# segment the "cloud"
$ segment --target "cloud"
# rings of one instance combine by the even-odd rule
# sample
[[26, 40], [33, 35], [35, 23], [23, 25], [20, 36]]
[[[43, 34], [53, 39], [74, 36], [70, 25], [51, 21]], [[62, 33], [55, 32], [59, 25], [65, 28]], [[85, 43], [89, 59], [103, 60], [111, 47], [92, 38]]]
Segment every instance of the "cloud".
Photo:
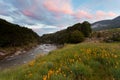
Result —
[[[115, 2], [112, 0], [108, 0], [106, 1], [111, 4], [107, 5], [103, 0], [99, 2], [95, 1], [97, 0], [86, 1], [88, 2], [84, 4], [79, 3], [82, 2], [82, 0], [79, 2], [79, 1], [75, 0], [0, 0], [0, 17], [5, 19], [16, 24], [23, 25], [21, 26], [26, 26], [33, 29], [38, 32], [42, 34], [42, 33], [53, 32], [53, 31], [63, 29], [78, 22], [82, 22], [85, 20], [92, 22], [99, 20], [107, 19], [111, 19], [117, 16], [119, 14], [114, 11], [115, 10], [118, 11], [115, 9], [117, 7], [118, 7], [119, 2], [115, 5]], [[78, 6], [80, 5], [80, 7], [76, 7], [72, 4], [76, 2], [78, 5]], [[114, 8], [113, 7], [113, 5], [110, 6], [113, 2], [115, 6], [116, 6], [113, 10], [108, 8]], [[103, 9], [101, 7], [101, 6], [102, 4], [105, 9]], [[109, 10], [104, 10], [107, 9], [109, 9]], [[97, 2], [96, 4], [94, 3]], [[38, 29], [40, 30], [35, 30]], [[42, 31], [40, 32], [37, 31]], [[106, 4], [106, 8], [105, 6]]]
[[43, 24], [38, 24], [34, 25], [31, 25], [33, 26], [27, 25], [25, 25], [29, 27], [27, 28], [31, 28], [33, 31], [37, 32], [41, 37], [42, 34], [46, 34], [55, 32], [59, 30], [60, 30], [62, 29], [56, 26], [47, 25]]
[[47, 28], [37, 28], [39, 29], [34, 29], [32, 30], [38, 33], [36, 34], [39, 34], [41, 36], [44, 34], [52, 33], [57, 31], [61, 29], [57, 28], [53, 28], [55, 29]]
[[26, 27], [35, 29], [44, 28], [44, 29], [46, 28], [50, 28], [53, 29], [58, 27], [54, 26], [43, 24], [36, 24], [34, 25], [25, 25]]
[[77, 11], [77, 12], [73, 14], [73, 16], [79, 19], [82, 18], [90, 19], [93, 18], [93, 15], [88, 12], [83, 10], [81, 10]]
[[13, 22], [14, 21], [13, 18], [12, 18], [8, 16], [4, 16], [0, 15], [0, 18], [4, 19], [10, 22]]
[[112, 12], [107, 12], [101, 11], [97, 11], [95, 15], [95, 19], [98, 20], [107, 18], [116, 17], [118, 15], [116, 13]]
[[72, 14], [73, 12], [72, 6], [70, 0], [44, 0], [43, 6], [49, 10], [51, 12], [61, 14]]
[[78, 20], [87, 20], [93, 22], [97, 20], [110, 19], [111, 17], [111, 19], [117, 16], [117, 14], [111, 11], [109, 12], [105, 12], [100, 10], [95, 12], [96, 13], [91, 13], [87, 11], [83, 10], [81, 10], [77, 11], [77, 12], [73, 14], [73, 17]]
[[[28, 9], [24, 10], [21, 11], [23, 15], [27, 17], [32, 19], [39, 20], [41, 19], [41, 17], [33, 12], [28, 10]], [[35, 11], [35, 10], [34, 9], [34, 11]]]
[[[71, 2], [73, 1], [69, 0], [25, 0], [27, 1], [21, 0], [2, 0], [0, 3], [3, 5], [0, 5], [0, 10], [4, 10], [2, 11], [0, 11], [0, 14], [3, 15], [9, 16], [13, 18], [15, 21], [13, 22], [16, 22], [20, 24], [24, 24], [35, 25], [36, 23], [40, 23], [55, 26], [53, 25], [58, 26], [66, 26], [71, 24], [69, 23], [74, 23], [76, 20], [76, 22], [86, 20], [91, 21], [95, 21], [95, 19], [98, 20], [105, 19], [109, 17], [112, 18], [110, 17], [115, 17], [116, 15], [116, 13], [112, 12], [105, 12], [101, 10], [102, 11], [97, 11], [93, 13], [93, 12], [87, 10], [83, 10], [80, 8], [74, 9], [72, 4]], [[1, 9], [4, 8], [6, 9]], [[5, 4], [6, 3], [8, 4]]]

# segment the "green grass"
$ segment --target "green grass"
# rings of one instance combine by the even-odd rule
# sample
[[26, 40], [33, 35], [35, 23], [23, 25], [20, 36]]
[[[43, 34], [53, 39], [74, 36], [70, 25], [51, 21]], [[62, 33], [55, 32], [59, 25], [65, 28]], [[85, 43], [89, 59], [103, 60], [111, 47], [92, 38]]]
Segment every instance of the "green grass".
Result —
[[71, 44], [67, 45], [66, 44], [64, 48], [53, 51], [43, 57], [39, 57], [36, 59], [32, 61], [27, 64], [15, 69], [5, 70], [0, 72], [0, 80], [120, 80], [120, 43], [83, 43], [74, 45]]

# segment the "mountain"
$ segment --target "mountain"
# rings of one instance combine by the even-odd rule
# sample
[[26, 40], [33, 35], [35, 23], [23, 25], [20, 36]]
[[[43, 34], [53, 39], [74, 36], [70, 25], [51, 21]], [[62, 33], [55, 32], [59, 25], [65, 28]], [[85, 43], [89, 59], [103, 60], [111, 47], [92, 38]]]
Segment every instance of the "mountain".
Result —
[[32, 30], [25, 27], [24, 27], [14, 24], [11, 23], [6, 21], [7, 20], [0, 19], [0, 47], [10, 47], [21, 46], [25, 46], [31, 44], [38, 43], [39, 41], [39, 36], [34, 32]]
[[111, 20], [104, 20], [93, 23], [92, 26], [93, 30], [100, 30], [109, 29], [116, 28], [120, 28], [120, 16], [117, 17]]

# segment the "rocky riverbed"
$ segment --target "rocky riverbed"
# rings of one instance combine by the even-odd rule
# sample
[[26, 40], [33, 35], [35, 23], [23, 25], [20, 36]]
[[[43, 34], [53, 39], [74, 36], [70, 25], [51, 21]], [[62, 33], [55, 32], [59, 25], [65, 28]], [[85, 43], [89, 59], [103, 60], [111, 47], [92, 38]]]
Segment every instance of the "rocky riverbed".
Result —
[[[55, 50], [57, 47], [55, 45], [49, 44], [43, 44], [41, 45], [40, 45], [33, 49], [28, 51], [29, 52], [23, 51], [16, 51], [15, 54], [4, 58], [3, 60], [0, 60], [0, 69], [4, 69], [12, 67], [21, 65], [26, 63], [34, 59], [37, 55], [42, 54], [46, 54], [53, 50]], [[5, 54], [1, 52], [0, 55], [4, 55]]]

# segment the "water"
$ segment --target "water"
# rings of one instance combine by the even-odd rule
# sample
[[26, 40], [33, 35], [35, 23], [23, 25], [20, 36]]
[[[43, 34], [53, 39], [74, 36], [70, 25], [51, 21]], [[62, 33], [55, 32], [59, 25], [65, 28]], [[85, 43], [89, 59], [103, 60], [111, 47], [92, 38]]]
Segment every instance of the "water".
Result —
[[20, 55], [16, 55], [10, 56], [0, 61], [0, 69], [4, 69], [12, 67], [21, 65], [26, 63], [36, 58], [37, 55], [42, 54], [46, 54], [53, 50], [55, 50], [57, 47], [55, 45], [47, 44], [42, 44], [44, 45], [40, 45], [33, 49], [25, 53]]

